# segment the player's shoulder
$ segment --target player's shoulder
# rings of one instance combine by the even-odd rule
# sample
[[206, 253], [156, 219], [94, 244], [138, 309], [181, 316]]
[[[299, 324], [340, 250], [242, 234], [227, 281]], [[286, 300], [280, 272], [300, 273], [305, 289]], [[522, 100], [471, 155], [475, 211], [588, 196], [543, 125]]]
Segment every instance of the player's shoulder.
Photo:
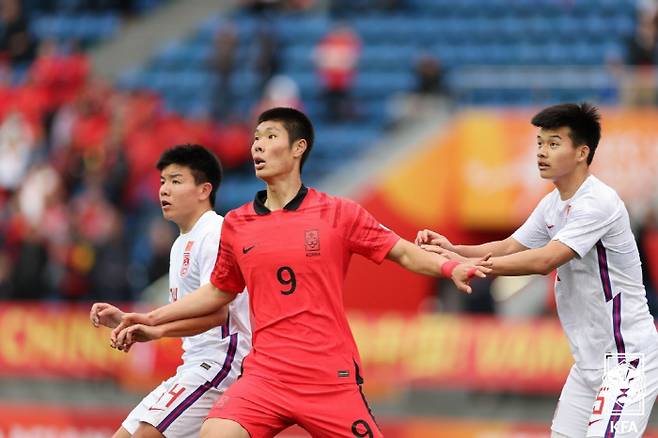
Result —
[[536, 209], [541, 210], [552, 209], [554, 205], [559, 199], [559, 191], [555, 188], [544, 196], [537, 205]]
[[201, 251], [216, 251], [220, 236], [223, 222], [223, 217], [214, 211], [209, 211], [204, 214], [201, 219], [200, 227], [196, 236], [195, 237], [199, 242], [199, 247]]
[[223, 219], [225, 223], [228, 222], [233, 222], [242, 220], [247, 217], [252, 216], [254, 212], [253, 202], [248, 202], [227, 212]]
[[213, 210], [210, 210], [203, 214], [199, 220], [199, 233], [205, 235], [217, 233], [221, 228], [224, 218]]
[[313, 189], [309, 189], [309, 193], [312, 193], [316, 203], [321, 203], [337, 205], [358, 205], [356, 202], [348, 198], [340, 196], [332, 195], [328, 193], [319, 191]]
[[574, 207], [578, 206], [592, 210], [601, 210], [608, 211], [617, 209], [623, 204], [617, 192], [611, 187], [592, 175], [590, 175], [581, 188], [576, 194], [573, 201]]
[[355, 201], [349, 198], [338, 196], [331, 195], [324, 193], [325, 198], [323, 202], [327, 205], [331, 207], [335, 210], [341, 212], [341, 216], [345, 215], [347, 217], [357, 217], [366, 212], [365, 208]]

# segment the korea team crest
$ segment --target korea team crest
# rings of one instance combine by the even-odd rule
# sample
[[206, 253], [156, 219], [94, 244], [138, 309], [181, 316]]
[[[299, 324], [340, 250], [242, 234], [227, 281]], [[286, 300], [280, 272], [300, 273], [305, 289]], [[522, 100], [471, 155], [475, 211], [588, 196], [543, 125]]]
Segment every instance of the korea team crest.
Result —
[[194, 241], [188, 241], [186, 245], [185, 250], [183, 254], [183, 259], [181, 268], [179, 273], [180, 277], [184, 277], [188, 274], [189, 270], [190, 262], [191, 251], [194, 243]]
[[305, 230], [305, 250], [308, 257], [316, 256], [320, 256], [320, 239], [319, 230], [315, 229]]

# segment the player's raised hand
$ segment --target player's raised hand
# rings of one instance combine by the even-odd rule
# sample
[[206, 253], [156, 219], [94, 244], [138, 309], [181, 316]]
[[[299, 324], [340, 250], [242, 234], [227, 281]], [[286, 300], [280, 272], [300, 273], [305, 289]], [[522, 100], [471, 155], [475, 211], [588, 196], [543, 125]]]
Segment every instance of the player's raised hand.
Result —
[[114, 328], [121, 322], [124, 312], [112, 305], [107, 303], [94, 303], [91, 308], [90, 313], [90, 320], [94, 327], [105, 326], [105, 327]]
[[132, 326], [136, 324], [141, 324], [148, 325], [148, 318], [146, 314], [142, 313], [124, 313], [119, 324], [115, 327], [111, 333], [110, 338], [110, 343], [113, 348], [119, 348], [120, 345], [117, 341], [118, 336], [124, 329]]
[[162, 338], [162, 331], [160, 327], [141, 324], [137, 324], [124, 328], [117, 336], [116, 343], [118, 349], [127, 353], [136, 342], [147, 342]]
[[429, 229], [425, 229], [418, 232], [415, 242], [418, 245], [435, 245], [453, 252], [455, 252], [454, 245], [444, 236]]
[[470, 262], [468, 263], [461, 263], [456, 266], [452, 272], [451, 277], [452, 280], [458, 289], [469, 294], [472, 292], [470, 281], [473, 277], [485, 278], [487, 273], [491, 271], [491, 269], [486, 267], [480, 266]]

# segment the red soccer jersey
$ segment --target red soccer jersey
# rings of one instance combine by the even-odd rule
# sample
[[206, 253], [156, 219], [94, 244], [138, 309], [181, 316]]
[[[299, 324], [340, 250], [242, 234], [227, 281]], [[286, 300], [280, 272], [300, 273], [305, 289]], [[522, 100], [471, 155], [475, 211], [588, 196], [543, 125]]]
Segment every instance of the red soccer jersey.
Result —
[[246, 286], [249, 292], [252, 323], [252, 351], [244, 363], [244, 372], [294, 383], [332, 384], [359, 381], [360, 360], [357, 348], [347, 321], [343, 304], [343, 286], [351, 255], [356, 252], [377, 263], [381, 262], [399, 239], [397, 235], [377, 222], [368, 212], [356, 203], [302, 186], [298, 194], [281, 210], [271, 212], [264, 205], [266, 191], [259, 192], [254, 201], [228, 213], [224, 220], [218, 256], [211, 280], [216, 287], [226, 292], [239, 293]]

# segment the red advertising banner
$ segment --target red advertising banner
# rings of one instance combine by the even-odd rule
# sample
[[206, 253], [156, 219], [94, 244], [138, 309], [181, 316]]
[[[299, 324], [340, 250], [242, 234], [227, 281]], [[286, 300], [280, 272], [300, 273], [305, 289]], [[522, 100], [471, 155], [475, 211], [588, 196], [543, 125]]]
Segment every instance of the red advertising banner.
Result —
[[531, 393], [559, 393], [573, 362], [566, 339], [557, 319], [503, 320], [487, 317], [472, 317], [429, 314], [407, 317], [397, 314], [389, 314], [375, 317], [360, 313], [351, 312], [350, 323], [360, 349], [367, 382], [374, 387], [385, 388], [390, 382], [447, 388], [468, 388], [480, 390], [498, 390]]
[[0, 438], [11, 438], [15, 437], [28, 438], [106, 438], [111, 437], [128, 413], [126, 409], [107, 408], [59, 407], [34, 404], [0, 404]]
[[[349, 313], [349, 320], [361, 353], [369, 393], [393, 391], [406, 385], [421, 385], [430, 387], [514, 392], [555, 394], [559, 393], [573, 361], [564, 334], [556, 318], [516, 320], [427, 313], [408, 315], [397, 313], [376, 314], [353, 311]], [[136, 392], [145, 392], [173, 373], [180, 362], [180, 340], [166, 339], [152, 343], [138, 344], [127, 354], [109, 348], [109, 330], [94, 329], [88, 321], [86, 308], [79, 307], [0, 304], [0, 328], [2, 335], [0, 346], [0, 376], [99, 378], [112, 378]]]
[[95, 330], [90, 324], [87, 312], [80, 308], [75, 308], [62, 305], [25, 305], [3, 304], [0, 308], [0, 331], [2, 338], [0, 345], [0, 368], [3, 374], [34, 375], [40, 376], [49, 374], [87, 377], [110, 376], [123, 359], [121, 353], [109, 347], [109, 330]]
[[[61, 407], [49, 405], [33, 404], [16, 404], [0, 403], [0, 438], [110, 438], [119, 427], [124, 419], [129, 413], [129, 409], [101, 407], [92, 408], [74, 407]], [[306, 438], [310, 435], [295, 426], [277, 436], [284, 438]]]
[[110, 329], [104, 328], [95, 328], [89, 323], [88, 307], [60, 305], [0, 303], [0, 331], [2, 338], [0, 345], [0, 374], [4, 376], [17, 376], [40, 377], [49, 376], [83, 378], [104, 378], [111, 377], [134, 386], [139, 390], [150, 387], [172, 373], [180, 362], [180, 339], [164, 339], [157, 342], [136, 345], [128, 355], [111, 348], [109, 344]]
[[[383, 387], [392, 384], [421, 384], [430, 386], [543, 393], [557, 393], [562, 386], [572, 361], [566, 340], [556, 319], [504, 320], [488, 317], [473, 317], [432, 314], [405, 315], [392, 313], [377, 315], [351, 311], [349, 319], [362, 355], [365, 376], [370, 387]], [[180, 361], [180, 340], [166, 339], [154, 343], [138, 344], [127, 354], [109, 348], [109, 329], [96, 329], [89, 324], [87, 309], [82, 307], [0, 304], [0, 375], [41, 377], [50, 375], [83, 378], [113, 378], [137, 392], [147, 391], [173, 372]]]
[[[110, 438], [129, 411], [115, 408], [100, 408], [58, 407], [39, 405], [20, 405], [0, 404], [0, 438]], [[463, 438], [546, 438], [550, 437], [549, 424], [517, 422], [500, 420], [443, 418], [403, 418], [389, 419], [385, 418], [378, 418], [378, 422], [385, 436], [399, 438], [417, 438], [440, 437]], [[297, 427], [292, 427], [276, 436], [282, 438], [309, 438], [309, 434]], [[644, 433], [643, 438], [658, 438], [658, 431], [649, 429]]]

